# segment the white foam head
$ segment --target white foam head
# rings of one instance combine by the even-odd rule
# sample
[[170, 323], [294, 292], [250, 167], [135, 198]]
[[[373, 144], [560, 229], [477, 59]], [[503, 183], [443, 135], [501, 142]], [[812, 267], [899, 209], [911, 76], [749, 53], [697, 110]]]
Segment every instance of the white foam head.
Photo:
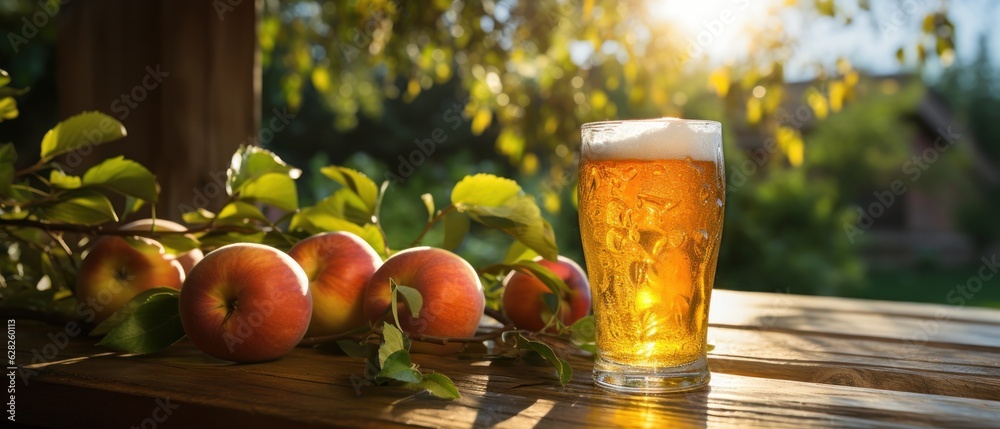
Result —
[[711, 161], [722, 162], [722, 149], [721, 124], [715, 121], [682, 119], [676, 118], [660, 118], [657, 119], [597, 122], [585, 124], [582, 128], [582, 147], [581, 151], [583, 158], [593, 160], [627, 159], [644, 160], [683, 159], [689, 157], [696, 161]]

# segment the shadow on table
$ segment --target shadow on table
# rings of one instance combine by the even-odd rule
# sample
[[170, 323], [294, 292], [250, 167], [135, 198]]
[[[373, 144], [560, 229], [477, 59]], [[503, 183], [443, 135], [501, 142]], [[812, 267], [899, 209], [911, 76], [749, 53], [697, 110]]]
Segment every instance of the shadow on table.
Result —
[[560, 387], [550, 379], [539, 379], [532, 383], [512, 385], [510, 380], [490, 377], [484, 402], [490, 404], [479, 409], [473, 427], [492, 427], [504, 423], [515, 427], [530, 423], [537, 427], [575, 427], [583, 425], [592, 426], [657, 428], [706, 428], [707, 424], [711, 387], [693, 391], [669, 394], [647, 395], [620, 393], [600, 388], [591, 383], [589, 373], [576, 375], [568, 386]]

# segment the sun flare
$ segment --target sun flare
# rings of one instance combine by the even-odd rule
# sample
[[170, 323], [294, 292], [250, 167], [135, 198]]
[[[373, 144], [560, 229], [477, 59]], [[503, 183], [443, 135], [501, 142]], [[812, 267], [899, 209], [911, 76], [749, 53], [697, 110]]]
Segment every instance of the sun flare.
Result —
[[731, 60], [735, 57], [748, 52], [755, 31], [761, 31], [777, 0], [695, 0], [648, 0], [648, 9], [653, 20], [670, 24], [690, 45], [693, 57], [703, 56], [716, 60]]

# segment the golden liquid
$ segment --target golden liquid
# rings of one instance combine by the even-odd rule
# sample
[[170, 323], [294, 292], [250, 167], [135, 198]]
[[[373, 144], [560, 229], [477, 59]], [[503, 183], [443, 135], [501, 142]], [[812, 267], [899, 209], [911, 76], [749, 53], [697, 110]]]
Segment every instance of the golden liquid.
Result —
[[688, 160], [581, 160], [579, 183], [579, 211], [582, 240], [593, 293], [598, 356], [606, 361], [642, 367], [676, 366], [696, 361], [705, 354], [708, 308], [716, 267], [724, 210], [724, 176], [717, 163]]

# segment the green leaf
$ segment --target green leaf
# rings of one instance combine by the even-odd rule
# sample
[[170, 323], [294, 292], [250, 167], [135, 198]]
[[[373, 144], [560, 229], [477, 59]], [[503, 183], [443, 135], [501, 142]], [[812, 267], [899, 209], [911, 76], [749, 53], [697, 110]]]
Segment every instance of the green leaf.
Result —
[[551, 292], [557, 296], [562, 296], [570, 292], [570, 289], [561, 278], [556, 275], [549, 269], [534, 261], [522, 260], [510, 266], [519, 271], [532, 275], [537, 278], [548, 287]]
[[515, 335], [518, 348], [534, 351], [552, 364], [556, 368], [560, 383], [563, 387], [568, 384], [572, 377], [572, 369], [567, 361], [559, 357], [549, 345], [540, 340], [533, 340], [515, 331], [504, 332], [502, 339], [506, 342], [510, 336], [507, 334]]
[[418, 383], [423, 380], [423, 375], [417, 370], [413, 368], [413, 365], [407, 350], [398, 350], [385, 358], [382, 362], [381, 369], [377, 377], [401, 381], [408, 383]]
[[159, 298], [154, 298], [155, 295], [163, 294], [172, 295], [179, 295], [179, 290], [166, 287], [156, 287], [158, 288], [149, 289], [139, 293], [135, 296], [124, 306], [99, 324], [88, 334], [91, 336], [100, 336], [108, 333], [134, 314], [137, 309], [145, 303]]
[[372, 213], [363, 200], [351, 190], [346, 188], [343, 188], [336, 191], [328, 197], [317, 203], [316, 207], [334, 216], [348, 220], [358, 225], [362, 225], [372, 223]]
[[203, 248], [212, 249], [220, 247], [225, 245], [237, 243], [261, 243], [266, 236], [266, 232], [260, 231], [251, 233], [229, 232], [216, 232], [203, 235], [199, 239]]
[[544, 219], [533, 197], [523, 194], [519, 185], [512, 180], [486, 174], [478, 174], [473, 176], [467, 176], [454, 187], [452, 193], [452, 203], [459, 212], [468, 214], [472, 219], [489, 227], [504, 231], [547, 259], [555, 260], [558, 255], [558, 249], [551, 225]]
[[122, 219], [128, 215], [136, 212], [144, 205], [144, 201], [141, 199], [126, 195], [122, 213]]
[[231, 195], [241, 191], [245, 187], [264, 176], [273, 174], [285, 176], [291, 179], [296, 179], [301, 175], [301, 171], [288, 165], [272, 152], [256, 146], [241, 146], [233, 156], [230, 167], [227, 173], [227, 192]]
[[160, 242], [164, 247], [166, 253], [174, 255], [179, 255], [200, 247], [201, 244], [197, 238], [192, 234], [180, 234], [175, 233], [171, 234], [164, 234], [157, 237], [156, 241]]
[[0, 97], [0, 122], [1, 122], [19, 117], [19, 112], [16, 101], [13, 97], [6, 96], [8, 97]]
[[559, 300], [558, 296], [551, 292], [544, 292], [541, 296], [545, 309], [549, 312], [547, 316], [544, 313], [542, 319], [547, 320], [556, 314], [557, 314], [559, 305]]
[[248, 221], [254, 221], [269, 222], [266, 216], [262, 213], [260, 209], [254, 205], [241, 201], [233, 201], [226, 205], [218, 214], [217, 223], [230, 224], [242, 224]]
[[59, 268], [48, 253], [42, 253], [40, 256], [42, 271], [49, 279], [51, 283], [50, 290], [54, 291], [63, 289], [68, 287], [63, 270]]
[[271, 205], [286, 211], [292, 211], [298, 208], [297, 193], [294, 180], [300, 176], [301, 171], [285, 164], [278, 156], [267, 150], [253, 146], [241, 146], [233, 156], [230, 167], [228, 171], [227, 192], [231, 195], [239, 194], [239, 199], [251, 202], [260, 202]]
[[451, 197], [452, 203], [457, 206], [485, 206], [494, 207], [503, 205], [510, 199], [521, 194], [521, 187], [513, 180], [499, 177], [494, 175], [482, 173], [466, 177], [456, 184], [452, 191]]
[[534, 251], [518, 240], [513, 241], [504, 257], [503, 264], [511, 264], [523, 260], [532, 260], [539, 255]]
[[199, 208], [196, 210], [187, 212], [182, 214], [182, 218], [185, 223], [191, 225], [203, 225], [208, 223], [217, 215], [203, 208]]
[[10, 188], [13, 182], [15, 172], [14, 168], [14, 164], [17, 158], [16, 151], [13, 143], [6, 143], [1, 145], [0, 146], [0, 196], [5, 196], [10, 194]]
[[408, 350], [402, 332], [398, 328], [387, 322], [384, 322], [382, 331], [383, 343], [379, 348], [379, 363], [380, 367], [384, 367], [387, 358], [395, 352]]
[[390, 306], [389, 306], [393, 320], [396, 326], [399, 327], [401, 326], [399, 317], [398, 312], [398, 302], [399, 298], [397, 292], [397, 288], [398, 286], [390, 276], [389, 280], [390, 286]]
[[45, 134], [42, 140], [40, 155], [41, 159], [46, 160], [87, 145], [94, 146], [123, 138], [127, 134], [124, 126], [116, 119], [99, 112], [86, 112], [71, 117], [59, 123]]
[[378, 188], [376, 184], [364, 174], [349, 168], [337, 166], [329, 166], [319, 169], [321, 173], [345, 187], [360, 198], [366, 208], [369, 219], [374, 213], [378, 198]]
[[425, 193], [421, 195], [421, 199], [424, 203], [428, 213], [428, 222], [432, 221], [435, 214], [435, 206], [434, 202], [433, 197], [430, 193]]
[[368, 358], [370, 355], [370, 343], [359, 343], [353, 340], [346, 339], [336, 341], [336, 345], [343, 353], [350, 357], [357, 358]]
[[289, 231], [304, 231], [310, 234], [341, 231], [349, 232], [357, 235], [373, 247], [380, 256], [384, 258], [388, 256], [385, 242], [381, 231], [377, 225], [371, 224], [360, 226], [345, 219], [333, 215], [323, 209], [314, 206], [304, 208], [293, 216], [289, 227]]
[[570, 341], [582, 349], [596, 354], [595, 335], [595, 324], [593, 316], [589, 315], [578, 320], [570, 327]]
[[118, 218], [108, 198], [96, 190], [88, 189], [81, 189], [64, 192], [55, 204], [38, 207], [39, 215], [42, 220], [65, 222], [90, 226], [112, 221], [117, 222]]
[[576, 343], [593, 343], [595, 340], [595, 323], [593, 315], [589, 315], [582, 318], [573, 323], [571, 327], [571, 334], [570, 339]]
[[183, 338], [185, 334], [179, 316], [179, 295], [162, 293], [153, 295], [137, 308], [124, 320], [109, 332], [98, 344], [110, 348], [127, 353], [146, 354], [162, 350]]
[[425, 390], [438, 398], [447, 399], [456, 399], [460, 398], [460, 394], [454, 385], [451, 379], [440, 373], [431, 373], [427, 374], [423, 374], [423, 379], [418, 383], [409, 383], [403, 386], [412, 390]]
[[469, 217], [465, 214], [454, 211], [451, 211], [444, 216], [444, 236], [442, 248], [449, 250], [454, 250], [462, 243], [470, 228], [470, 222]]
[[108, 159], [99, 164], [92, 167], [85, 172], [83, 179], [83, 186], [96, 186], [111, 190], [118, 193], [155, 203], [158, 198], [157, 183], [154, 175], [142, 165], [134, 161], [126, 159], [122, 156]]
[[59, 170], [51, 170], [49, 180], [50, 185], [54, 188], [67, 189], [76, 189], [82, 187], [82, 179], [78, 176], [67, 175]]
[[[10, 88], [0, 84], [0, 100], [7, 101], [5, 100], [9, 99], [13, 101], [13, 97], [22, 95], [28, 92], [30, 90], [27, 88], [22, 89]], [[13, 119], [12, 117], [7, 119]]]
[[286, 211], [295, 211], [298, 207], [298, 203], [296, 186], [294, 180], [286, 174], [271, 173], [262, 175], [249, 182], [244, 183], [240, 189], [239, 194], [239, 199], [247, 201], [265, 203]]
[[394, 290], [402, 296], [410, 312], [414, 318], [418, 318], [423, 305], [423, 301], [422, 296], [418, 290], [409, 286], [396, 285]]

